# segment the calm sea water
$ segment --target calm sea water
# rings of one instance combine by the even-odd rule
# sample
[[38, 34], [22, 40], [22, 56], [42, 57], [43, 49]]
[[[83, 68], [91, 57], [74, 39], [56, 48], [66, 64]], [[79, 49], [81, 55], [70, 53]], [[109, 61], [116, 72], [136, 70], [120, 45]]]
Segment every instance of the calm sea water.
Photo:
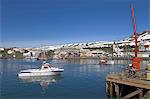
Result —
[[32, 60], [22, 59], [24, 60], [2, 60], [1, 58], [0, 63], [0, 70], [1, 74], [0, 79], [0, 91], [1, 99], [53, 99], [104, 99], [106, 98], [105, 87], [105, 78], [107, 74], [114, 72], [119, 72], [125, 68], [127, 63], [129, 62], [125, 61], [115, 61], [116, 65], [98, 65], [98, 60], [92, 59], [71, 60], [51, 60], [47, 61], [49, 62], [54, 66], [63, 68], [66, 70], [60, 76], [56, 76], [38, 77], [32, 77], [21, 79], [18, 78], [17, 75], [18, 72], [23, 69], [34, 68], [38, 68], [42, 65], [42, 61]]

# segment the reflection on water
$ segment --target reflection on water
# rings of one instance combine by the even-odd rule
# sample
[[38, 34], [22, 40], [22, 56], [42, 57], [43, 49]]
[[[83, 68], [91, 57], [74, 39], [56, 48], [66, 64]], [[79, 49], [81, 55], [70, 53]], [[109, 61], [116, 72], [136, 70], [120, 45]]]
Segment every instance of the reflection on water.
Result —
[[48, 85], [53, 84], [57, 82], [62, 79], [62, 76], [61, 75], [58, 75], [54, 76], [39, 76], [25, 77], [19, 77], [19, 79], [25, 83], [36, 83], [40, 84], [42, 88], [48, 88]]

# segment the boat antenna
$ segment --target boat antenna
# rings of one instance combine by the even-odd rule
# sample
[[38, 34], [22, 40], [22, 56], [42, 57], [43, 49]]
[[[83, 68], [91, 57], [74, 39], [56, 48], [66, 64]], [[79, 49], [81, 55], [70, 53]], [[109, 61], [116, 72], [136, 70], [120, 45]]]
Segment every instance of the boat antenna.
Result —
[[134, 7], [132, 3], [131, 5], [132, 19], [133, 26], [134, 30], [134, 34], [135, 46], [135, 51], [134, 49], [135, 56], [132, 61], [132, 64], [134, 68], [138, 71], [140, 71], [140, 59], [138, 57], [138, 50], [139, 52], [138, 48], [138, 44], [137, 37], [138, 39], [136, 29], [136, 23], [134, 15]]

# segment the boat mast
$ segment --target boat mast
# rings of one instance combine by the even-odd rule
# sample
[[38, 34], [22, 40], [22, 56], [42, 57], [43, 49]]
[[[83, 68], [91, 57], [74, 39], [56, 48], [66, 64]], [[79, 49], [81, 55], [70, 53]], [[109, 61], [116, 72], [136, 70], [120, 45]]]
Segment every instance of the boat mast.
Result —
[[138, 44], [137, 37], [138, 39], [136, 29], [136, 24], [134, 14], [134, 7], [132, 3], [131, 5], [132, 19], [133, 26], [134, 30], [134, 34], [135, 46], [135, 51], [134, 49], [135, 56], [132, 61], [133, 67], [138, 71], [140, 71], [140, 59], [138, 57], [138, 50], [139, 52], [138, 48]]

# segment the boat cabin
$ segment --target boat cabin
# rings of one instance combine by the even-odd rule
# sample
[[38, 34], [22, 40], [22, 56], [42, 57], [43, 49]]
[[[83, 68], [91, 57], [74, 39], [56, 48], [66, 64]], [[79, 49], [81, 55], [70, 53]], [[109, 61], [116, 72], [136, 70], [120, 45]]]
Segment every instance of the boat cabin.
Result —
[[50, 69], [51, 67], [52, 66], [48, 63], [46, 63], [42, 65], [41, 69]]

